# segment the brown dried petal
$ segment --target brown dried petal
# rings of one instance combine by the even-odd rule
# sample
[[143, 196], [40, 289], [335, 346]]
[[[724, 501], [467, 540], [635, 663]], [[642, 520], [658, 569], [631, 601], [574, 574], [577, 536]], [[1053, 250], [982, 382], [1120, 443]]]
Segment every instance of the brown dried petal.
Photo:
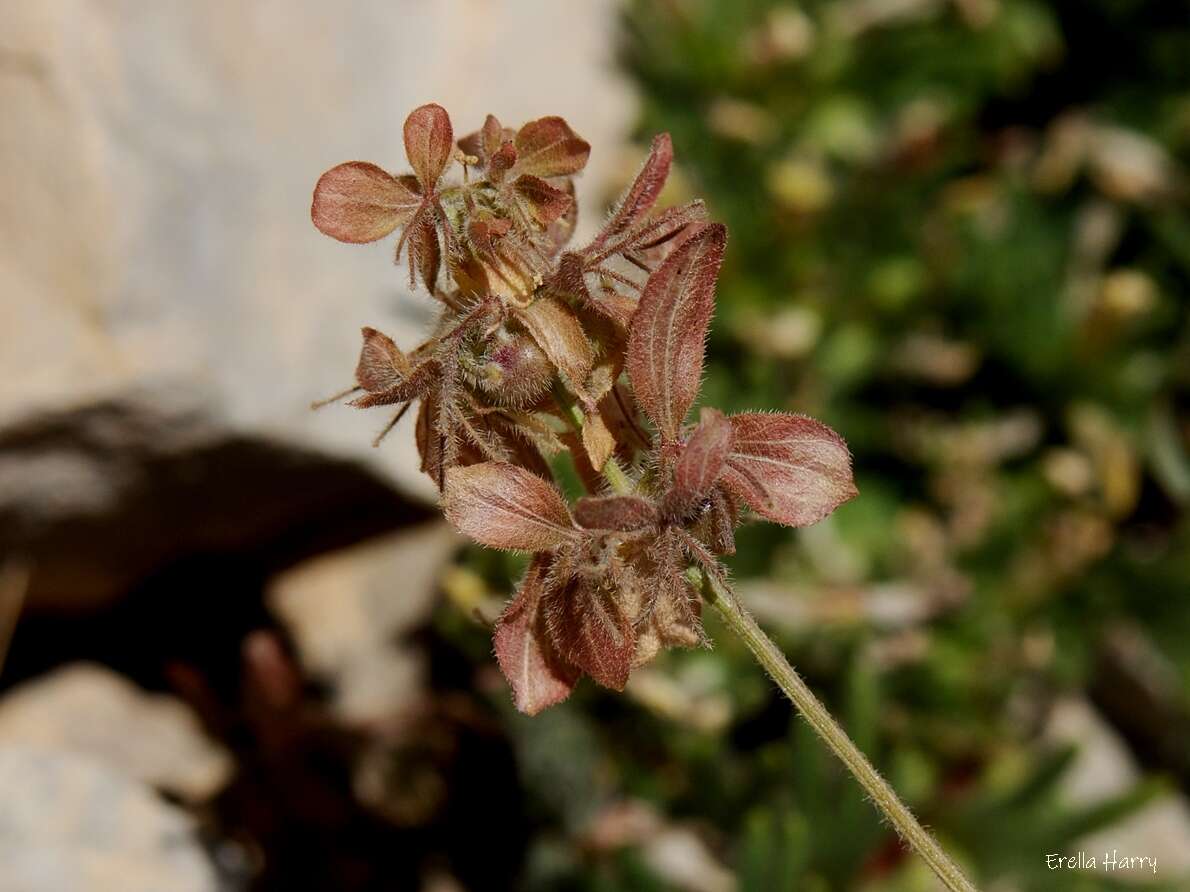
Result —
[[706, 333], [713, 312], [715, 284], [726, 244], [726, 228], [720, 224], [705, 224], [683, 241], [649, 277], [631, 324], [626, 368], [638, 402], [657, 427], [664, 442], [674, 442], [700, 387]]
[[632, 227], [652, 208], [664, 186], [669, 173], [673, 157], [672, 142], [668, 133], [661, 133], [654, 137], [650, 152], [634, 180], [619, 199], [609, 220], [593, 243], [593, 247], [598, 246]]
[[447, 519], [463, 534], [488, 547], [534, 551], [548, 549], [574, 538], [575, 532], [566, 503], [556, 488], [527, 470], [503, 462], [485, 462], [467, 467], [455, 467], [447, 471], [443, 507]]
[[393, 177], [376, 165], [364, 162], [348, 162], [332, 168], [322, 175], [315, 187], [311, 209], [311, 220], [321, 232], [343, 242], [366, 243], [382, 238], [409, 221], [422, 202], [422, 197], [402, 178]]
[[841, 504], [857, 494], [852, 475], [850, 453], [844, 440], [829, 427], [809, 417], [789, 414], [746, 413], [730, 417], [734, 433], [734, 443], [722, 479], [728, 490], [765, 518], [788, 526], [805, 526], [821, 520]]
[[585, 672], [601, 685], [616, 690], [624, 690], [633, 664], [635, 636], [631, 621], [617, 602], [614, 591], [604, 585], [577, 578], [567, 585], [546, 595], [549, 634], [564, 660]]
[[406, 378], [410, 370], [409, 360], [391, 338], [371, 327], [362, 327], [363, 344], [356, 372], [356, 379], [360, 386], [369, 391], [382, 391], [394, 386]]
[[594, 363], [594, 351], [573, 311], [558, 299], [548, 297], [535, 299], [529, 307], [515, 310], [517, 318], [576, 392], [581, 390]]
[[547, 561], [539, 556], [531, 563], [527, 574], [517, 594], [508, 605], [495, 626], [493, 640], [497, 662], [513, 690], [514, 702], [518, 710], [531, 716], [564, 700], [572, 690], [579, 673], [559, 659], [545, 633], [539, 610]]
[[721, 474], [732, 448], [733, 424], [721, 413], [714, 409], [703, 409], [700, 423], [683, 448], [674, 468], [674, 477], [671, 495], [679, 509], [693, 506], [708, 497]]
[[433, 190], [451, 156], [453, 145], [453, 129], [447, 112], [439, 105], [431, 103], [422, 106], [411, 112], [404, 122], [404, 143], [407, 157], [426, 193]]
[[600, 497], [582, 497], [575, 504], [575, 518], [578, 524], [587, 529], [591, 529], [628, 532], [642, 529], [655, 524], [658, 519], [658, 514], [653, 502], [643, 497], [630, 495], [615, 495]]
[[525, 211], [542, 227], [547, 227], [568, 211], [573, 202], [571, 196], [562, 190], [555, 188], [539, 177], [523, 173], [513, 184], [513, 190]]
[[519, 172], [545, 177], [563, 176], [577, 173], [585, 166], [590, 152], [589, 144], [577, 136], [562, 118], [551, 115], [525, 124], [516, 135], [515, 145], [518, 155], [517, 168]]
[[596, 406], [594, 412], [586, 413], [582, 430], [582, 440], [584, 448], [593, 467], [602, 469], [614, 452], [617, 444], [613, 434], [602, 415]]

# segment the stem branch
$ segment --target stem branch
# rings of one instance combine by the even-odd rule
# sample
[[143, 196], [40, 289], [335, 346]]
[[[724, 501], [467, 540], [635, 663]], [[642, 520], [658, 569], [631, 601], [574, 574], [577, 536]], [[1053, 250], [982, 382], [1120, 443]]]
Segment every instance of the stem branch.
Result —
[[[585, 423], [584, 413], [571, 394], [557, 381], [554, 389], [555, 400], [565, 415], [567, 421], [581, 438]], [[632, 483], [616, 460], [613, 454], [608, 459], [600, 471], [612, 490], [619, 495], [626, 495], [632, 493]]]
[[976, 888], [949, 857], [935, 839], [917, 820], [806, 684], [777, 647], [724, 584], [702, 571], [698, 582], [703, 597], [716, 608], [729, 627], [743, 640], [765, 670], [794, 704], [813, 729], [844, 764], [907, 843], [923, 858], [950, 892], [977, 892]]

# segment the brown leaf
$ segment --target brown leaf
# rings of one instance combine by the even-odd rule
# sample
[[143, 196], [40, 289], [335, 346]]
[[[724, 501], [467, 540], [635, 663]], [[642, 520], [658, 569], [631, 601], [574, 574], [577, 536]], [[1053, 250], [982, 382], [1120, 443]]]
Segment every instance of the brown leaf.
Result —
[[516, 308], [515, 313], [517, 318], [564, 377], [576, 393], [581, 391], [594, 362], [594, 351], [573, 311], [561, 301], [551, 297], [535, 299], [527, 308]]
[[498, 183], [502, 181], [506, 173], [515, 166], [518, 158], [516, 149], [512, 141], [506, 141], [496, 152], [492, 154], [488, 164], [488, 170], [490, 179]]
[[486, 462], [466, 467], [451, 467], [446, 474], [446, 485], [442, 503], [445, 516], [461, 533], [488, 547], [532, 551], [548, 549], [572, 539], [576, 534], [567, 506], [557, 489], [528, 470], [500, 462]]
[[585, 166], [590, 152], [589, 144], [577, 136], [562, 118], [551, 115], [525, 124], [516, 135], [515, 144], [518, 157], [517, 171], [543, 177], [563, 176], [577, 173]]
[[513, 184], [513, 189], [522, 207], [542, 228], [547, 227], [567, 212], [574, 200], [565, 192], [552, 186], [541, 178], [526, 173], [517, 178]]
[[592, 244], [592, 248], [596, 248], [635, 225], [652, 207], [663, 188], [669, 173], [673, 157], [672, 142], [668, 133], [661, 133], [654, 137], [650, 152], [637, 175], [617, 202], [610, 218]]
[[453, 130], [448, 114], [440, 105], [431, 103], [422, 106], [411, 112], [404, 122], [404, 143], [407, 157], [426, 193], [433, 190], [451, 156], [453, 144]]
[[570, 240], [576, 227], [578, 206], [575, 197], [575, 188], [573, 180], [568, 179], [564, 181], [563, 189], [571, 200], [568, 206], [562, 215], [550, 225], [547, 235], [551, 250], [551, 254], [555, 254], [563, 248]]
[[[441, 373], [439, 365], [435, 360], [427, 360], [412, 369], [409, 373], [382, 390], [371, 391], [347, 404], [355, 408], [369, 408], [400, 403], [422, 396], [431, 388]], [[361, 353], [361, 364], [364, 359]]]
[[683, 421], [697, 394], [701, 381], [705, 337], [714, 306], [714, 289], [726, 242], [726, 228], [720, 224], [700, 224], [698, 230], [685, 239], [649, 277], [631, 324], [626, 368], [638, 402], [657, 427], [664, 442], [676, 442]]
[[312, 222], [321, 232], [343, 242], [366, 243], [382, 238], [410, 220], [423, 201], [411, 179], [393, 177], [376, 165], [364, 162], [348, 162], [332, 168], [322, 175], [315, 187], [311, 209]]
[[602, 469], [614, 452], [617, 444], [614, 436], [597, 407], [594, 411], [585, 415], [582, 431], [582, 440], [584, 448], [593, 467]]
[[635, 636], [631, 621], [616, 600], [615, 592], [605, 585], [577, 578], [545, 596], [549, 635], [565, 661], [582, 670], [603, 686], [620, 691], [626, 685], [633, 663]]
[[805, 526], [821, 520], [841, 504], [857, 494], [852, 475], [850, 453], [844, 440], [829, 427], [809, 417], [790, 414], [746, 413], [730, 417], [735, 440], [722, 479], [726, 488], [767, 520], [791, 526]]
[[591, 529], [628, 532], [638, 530], [655, 524], [658, 519], [658, 512], [652, 501], [639, 496], [627, 495], [613, 495], [600, 497], [582, 497], [575, 503], [575, 518], [579, 525], [587, 529]]
[[414, 269], [427, 289], [432, 295], [436, 285], [440, 263], [441, 253], [437, 232], [429, 215], [423, 215], [409, 234], [410, 268], [410, 287], [414, 286]]
[[519, 711], [532, 715], [565, 699], [570, 693], [579, 674], [573, 667], [567, 666], [559, 659], [545, 633], [539, 610], [543, 584], [548, 564], [548, 560], [540, 556], [533, 560], [517, 594], [509, 603], [495, 626], [493, 640], [497, 662], [513, 690], [514, 702]]
[[362, 327], [363, 344], [356, 372], [356, 381], [367, 391], [382, 391], [394, 386], [406, 378], [411, 368], [409, 360], [391, 338], [371, 327]]
[[444, 442], [439, 433], [439, 426], [437, 422], [439, 399], [432, 391], [423, 397], [420, 404], [415, 427], [415, 438], [421, 462], [419, 468], [439, 486], [444, 475]]
[[[616, 292], [609, 293], [596, 288], [593, 292], [588, 283], [588, 275], [583, 256], [576, 252], [564, 252], [559, 259], [556, 272], [550, 281], [550, 286], [554, 293], [569, 296], [580, 302], [583, 306], [621, 326], [627, 325], [636, 309], [636, 301]], [[591, 273], [590, 278], [595, 279], [599, 273]]]
[[683, 448], [674, 468], [673, 486], [668, 501], [672, 500], [672, 507], [680, 513], [699, 503], [710, 495], [723, 470], [732, 448], [733, 424], [721, 413], [714, 409], [703, 409], [700, 423]]
[[485, 212], [477, 211], [475, 215], [467, 224], [467, 233], [473, 244], [478, 250], [489, 255], [494, 249], [499, 240], [508, 234], [512, 225], [508, 219], [500, 218]]
[[504, 143], [515, 138], [514, 132], [504, 128], [496, 117], [488, 113], [482, 128], [459, 139], [457, 145], [466, 155], [479, 158], [481, 164], [488, 164], [493, 156]]

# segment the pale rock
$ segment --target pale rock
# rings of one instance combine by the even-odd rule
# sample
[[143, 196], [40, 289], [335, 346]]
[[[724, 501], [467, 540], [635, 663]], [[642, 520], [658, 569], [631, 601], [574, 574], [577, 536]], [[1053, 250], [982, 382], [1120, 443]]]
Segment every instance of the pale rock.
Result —
[[193, 823], [183, 811], [166, 803], [145, 786], [97, 760], [62, 751], [37, 749], [0, 742], [0, 787], [4, 792], [4, 805], [0, 813], [0, 892], [214, 892], [220, 888], [216, 873], [197, 840]]
[[428, 617], [436, 598], [444, 567], [461, 542], [445, 523], [435, 522], [370, 540], [302, 563], [279, 575], [270, 585], [266, 601], [293, 637], [300, 663], [311, 674], [332, 684], [336, 714], [348, 722], [366, 722], [381, 719], [411, 705], [421, 687], [423, 668], [420, 656], [400, 640]]
[[123, 677], [97, 664], [71, 664], [9, 690], [0, 701], [0, 746], [20, 745], [51, 751], [64, 751], [86, 756], [128, 776], [189, 801], [204, 802], [220, 791], [230, 778], [233, 768], [230, 753], [206, 736], [194, 714], [181, 701], [169, 695], [145, 693]]
[[[343, 160], [366, 159], [398, 171], [404, 167], [401, 127], [407, 111], [435, 100], [449, 108], [459, 134], [478, 126], [490, 110], [511, 126], [545, 114], [561, 114], [596, 147], [579, 185], [587, 230], [602, 217], [595, 200], [631, 113], [627, 92], [610, 74], [614, 3], [355, 0], [336, 4], [290, 0], [133, 3], [128, 0], [43, 0], [6, 5], [0, 35], [0, 172], [0, 331], [0, 530], [3, 550], [29, 553], [36, 564], [30, 602], [59, 605], [79, 586], [86, 603], [100, 602], [130, 583], [115, 570], [124, 556], [136, 563], [134, 578], [170, 559], [168, 544], [150, 536], [106, 565], [88, 553], [75, 570], [72, 546], [87, 534], [67, 527], [72, 518], [118, 517], [129, 488], [146, 480], [139, 450], [187, 458], [187, 437], [168, 443], [175, 425], [210, 442], [251, 440], [359, 464], [378, 479], [420, 499], [433, 494], [417, 469], [408, 421], [377, 451], [369, 445], [385, 414], [334, 407], [311, 414], [309, 403], [350, 383], [362, 325], [376, 325], [407, 347], [419, 340], [431, 312], [426, 295], [410, 296], [402, 271], [392, 266], [392, 244], [347, 247], [319, 234], [308, 219], [312, 187], [322, 171]], [[108, 438], [122, 461], [97, 460], [69, 437], [97, 407], [108, 412]], [[188, 533], [193, 498], [154, 507], [155, 517]], [[217, 466], [192, 468], [198, 486], [221, 486]]]

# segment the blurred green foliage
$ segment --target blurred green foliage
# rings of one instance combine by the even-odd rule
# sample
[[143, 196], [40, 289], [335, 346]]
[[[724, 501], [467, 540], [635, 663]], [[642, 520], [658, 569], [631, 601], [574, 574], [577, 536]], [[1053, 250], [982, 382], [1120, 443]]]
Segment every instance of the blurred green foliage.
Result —
[[[984, 886], [1031, 890], [1130, 888], [1122, 877], [1102, 871], [1048, 871], [1044, 859], [1190, 780], [1190, 530], [1185, 509], [1190, 496], [1190, 238], [1185, 171], [1190, 155], [1190, 21], [1182, 4], [1117, 0], [898, 0], [787, 3], [774, 0], [640, 0], [625, 11], [621, 59], [641, 91], [640, 138], [669, 130], [680, 170], [672, 199], [701, 196], [731, 231], [703, 400], [730, 411], [759, 407], [808, 412], [834, 426], [852, 444], [860, 496], [818, 527], [796, 532], [760, 525], [743, 530], [733, 567], [745, 599], [911, 804]], [[928, 889], [931, 882], [737, 644], [710, 624], [716, 650], [675, 656], [660, 666], [674, 687], [622, 702], [585, 688], [576, 700], [531, 721], [509, 716], [541, 824], [528, 872], [534, 889], [643, 890], [682, 887], [629, 839], [617, 845], [591, 842], [590, 827], [607, 803], [626, 797], [693, 831], [735, 873], [739, 890]], [[1084, 698], [1129, 742], [1150, 777], [1107, 799], [1074, 805], [1065, 784], [1074, 751], [1043, 736], [1055, 701]], [[722, 722], [689, 720], [693, 703], [727, 705]], [[509, 567], [488, 564], [493, 587], [506, 589]], [[1151, 888], [1184, 888], [1185, 879], [1160, 872]]]

